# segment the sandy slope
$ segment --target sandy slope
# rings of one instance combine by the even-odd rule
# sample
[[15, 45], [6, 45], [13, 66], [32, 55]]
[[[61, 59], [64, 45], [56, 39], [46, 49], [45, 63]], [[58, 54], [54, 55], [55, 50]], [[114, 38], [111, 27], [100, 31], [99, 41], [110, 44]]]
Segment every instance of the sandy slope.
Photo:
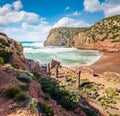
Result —
[[90, 66], [88, 66], [94, 70], [94, 71], [98, 73], [102, 73], [108, 71], [120, 73], [120, 52], [116, 53], [112, 53], [104, 52], [102, 57], [101, 57], [99, 61], [98, 61], [94, 64]]

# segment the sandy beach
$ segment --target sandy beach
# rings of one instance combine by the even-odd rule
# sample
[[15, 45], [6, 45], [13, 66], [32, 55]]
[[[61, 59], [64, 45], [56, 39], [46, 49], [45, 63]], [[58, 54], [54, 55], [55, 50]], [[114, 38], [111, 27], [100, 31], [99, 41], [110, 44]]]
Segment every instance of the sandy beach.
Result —
[[114, 52], [112, 53], [108, 52], [104, 52], [102, 56], [97, 62], [90, 66], [88, 66], [94, 70], [94, 72], [102, 74], [102, 73], [107, 71], [120, 73], [120, 52], [116, 52], [118, 53]]

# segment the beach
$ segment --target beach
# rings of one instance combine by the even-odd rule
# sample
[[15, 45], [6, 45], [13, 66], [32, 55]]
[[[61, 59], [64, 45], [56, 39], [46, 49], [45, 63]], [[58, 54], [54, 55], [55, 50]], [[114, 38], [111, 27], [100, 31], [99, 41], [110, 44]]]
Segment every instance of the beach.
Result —
[[91, 65], [89, 67], [93, 69], [94, 71], [94, 72], [102, 74], [102, 73], [107, 71], [112, 72], [120, 73], [120, 52], [111, 52], [113, 53], [107, 52], [103, 52], [103, 55], [102, 56], [98, 61]]

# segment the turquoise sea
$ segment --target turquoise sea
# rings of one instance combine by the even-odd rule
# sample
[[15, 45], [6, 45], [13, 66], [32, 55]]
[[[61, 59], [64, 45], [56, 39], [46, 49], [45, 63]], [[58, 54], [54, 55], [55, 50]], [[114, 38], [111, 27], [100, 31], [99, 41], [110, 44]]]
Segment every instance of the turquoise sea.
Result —
[[101, 57], [102, 53], [98, 51], [88, 50], [79, 50], [75, 48], [71, 48], [57, 47], [51, 47], [53, 46], [48, 47], [44, 47], [42, 42], [22, 42], [22, 44], [24, 48], [24, 53], [26, 57], [26, 58], [33, 59], [39, 61], [40, 64], [46, 64], [50, 62], [52, 58], [53, 59], [54, 59], [61, 62], [62, 65], [68, 67], [72, 69], [75, 69], [82, 66], [90, 65], [96, 62]]

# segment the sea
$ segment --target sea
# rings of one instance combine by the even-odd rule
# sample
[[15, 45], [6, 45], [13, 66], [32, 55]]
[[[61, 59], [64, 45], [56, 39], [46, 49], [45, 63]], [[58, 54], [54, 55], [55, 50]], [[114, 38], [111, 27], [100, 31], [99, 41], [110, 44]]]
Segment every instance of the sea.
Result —
[[103, 54], [99, 51], [89, 50], [82, 50], [74, 48], [67, 48], [63, 47], [51, 46], [47, 47], [43, 45], [43, 42], [21, 42], [24, 48], [24, 54], [26, 58], [36, 60], [41, 64], [39, 65], [43, 65], [51, 62], [52, 59], [56, 60], [62, 63], [61, 64], [61, 65], [72, 69], [76, 69], [82, 66], [87, 66], [92, 64], [99, 60], [102, 55]]

